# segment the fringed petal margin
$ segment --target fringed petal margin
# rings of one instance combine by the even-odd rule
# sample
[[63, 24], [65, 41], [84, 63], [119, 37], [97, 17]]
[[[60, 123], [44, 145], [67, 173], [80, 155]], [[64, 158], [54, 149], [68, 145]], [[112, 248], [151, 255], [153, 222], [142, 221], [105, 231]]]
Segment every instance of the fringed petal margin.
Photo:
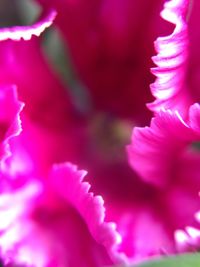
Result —
[[189, 144], [200, 140], [200, 131], [198, 124], [198, 120], [200, 120], [200, 108], [197, 103], [190, 107], [188, 124], [185, 122], [177, 111], [161, 111], [152, 119], [150, 127], [141, 128], [137, 127], [134, 128], [132, 138], [132, 143], [128, 147], [129, 163], [139, 174], [145, 181], [152, 183], [157, 186], [165, 186], [169, 183], [171, 183], [172, 177], [176, 176], [174, 167], [175, 161], [178, 161], [178, 157], [180, 157], [185, 149], [189, 149]]
[[21, 131], [21, 123], [19, 115], [23, 107], [23, 105], [19, 100], [18, 102], [16, 88], [15, 86], [9, 86], [11, 85], [7, 86], [0, 86], [0, 160], [4, 160], [5, 159], [10, 155], [9, 142], [10, 138], [11, 138], [18, 135]]
[[[128, 153], [130, 165], [140, 176], [145, 181], [153, 185], [159, 190], [161, 198], [159, 200], [161, 204], [163, 200], [165, 204], [165, 222], [169, 223], [169, 228], [174, 239], [175, 252], [180, 252], [197, 251], [200, 247], [200, 226], [195, 221], [193, 217], [196, 212], [200, 209], [200, 203], [198, 197], [198, 193], [200, 189], [199, 173], [200, 171], [200, 154], [196, 142], [200, 142], [200, 104], [195, 104], [190, 107], [188, 114], [188, 119], [187, 124], [177, 111], [161, 111], [152, 119], [150, 127], [140, 128], [135, 128], [133, 132], [131, 145], [128, 146]], [[199, 223], [200, 221], [200, 213], [199, 215]]]
[[53, 169], [50, 175], [51, 179], [54, 189], [59, 191], [59, 195], [61, 195], [65, 198], [70, 202], [72, 206], [76, 208], [86, 223], [91, 234], [96, 241], [100, 244], [104, 245], [108, 254], [115, 263], [126, 262], [126, 258], [124, 254], [117, 251], [117, 246], [121, 241], [121, 237], [117, 231], [115, 223], [110, 222], [110, 223], [105, 222], [105, 212], [104, 201], [101, 196], [95, 196], [90, 190], [91, 185], [87, 182], [82, 182], [87, 172], [83, 171], [78, 171], [76, 166], [69, 163], [54, 165]]
[[30, 26], [16, 26], [8, 28], [4, 28], [0, 29], [0, 41], [8, 40], [8, 39], [17, 41], [22, 39], [26, 40], [30, 40], [32, 37], [33, 36], [40, 36], [41, 33], [52, 24], [56, 16], [56, 11], [54, 10], [50, 10], [46, 16], [38, 22]]
[[153, 62], [158, 66], [151, 69], [152, 73], [157, 77], [155, 81], [151, 86], [151, 91], [153, 95], [156, 99], [153, 103], [147, 104], [148, 108], [154, 112], [158, 112], [164, 108], [165, 109], [178, 110], [182, 116], [182, 114], [187, 114], [187, 107], [191, 104], [189, 96], [186, 89], [185, 80], [187, 66], [188, 54], [188, 44], [189, 42], [188, 37], [187, 14], [189, 6], [189, 0], [173, 0], [165, 2], [163, 11], [161, 13], [162, 18], [171, 23], [175, 25], [175, 29], [171, 35], [163, 37], [159, 37], [155, 42], [155, 48], [158, 54], [152, 58]]
[[122, 253], [117, 252], [117, 246], [120, 242], [121, 238], [115, 228], [115, 224], [105, 222], [105, 210], [103, 200], [100, 196], [94, 196], [92, 192], [89, 192], [90, 186], [87, 182], [82, 182], [86, 172], [77, 170], [77, 167], [69, 163], [54, 165], [48, 176], [45, 180], [34, 180], [27, 176], [27, 181], [21, 187], [13, 188], [13, 182], [11, 188], [0, 195], [0, 216], [4, 219], [0, 221], [0, 234], [1, 258], [7, 263], [13, 261], [19, 264], [29, 264], [37, 267], [58, 266], [85, 266], [98, 267], [115, 263], [123, 263], [127, 260]]

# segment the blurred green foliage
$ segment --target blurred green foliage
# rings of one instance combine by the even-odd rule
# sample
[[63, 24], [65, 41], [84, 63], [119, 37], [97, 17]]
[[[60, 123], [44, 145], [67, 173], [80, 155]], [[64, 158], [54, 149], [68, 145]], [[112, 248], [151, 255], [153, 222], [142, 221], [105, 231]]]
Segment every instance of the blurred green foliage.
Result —
[[185, 254], [178, 256], [171, 257], [167, 257], [159, 261], [146, 262], [146, 263], [139, 265], [133, 267], [200, 267], [200, 253], [192, 253], [190, 254]]

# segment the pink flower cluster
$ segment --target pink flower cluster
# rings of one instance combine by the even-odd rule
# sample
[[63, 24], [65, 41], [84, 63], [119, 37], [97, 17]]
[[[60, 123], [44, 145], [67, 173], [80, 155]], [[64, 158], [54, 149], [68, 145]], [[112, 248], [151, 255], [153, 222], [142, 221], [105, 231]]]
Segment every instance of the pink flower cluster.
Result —
[[[37, 0], [43, 11], [41, 16], [36, 23], [30, 26], [18, 26], [0, 29], [0, 228], [0, 265], [8, 267], [20, 266], [47, 267], [100, 267], [136, 263], [150, 258], [188, 251], [197, 251], [200, 247], [200, 151], [198, 147], [200, 140], [200, 108], [199, 103], [200, 67], [199, 42], [200, 33], [196, 27], [199, 18], [200, 4], [198, 0], [167, 0]], [[41, 33], [53, 24], [58, 28], [70, 52], [71, 59], [77, 75], [86, 88], [93, 106], [86, 114], [81, 113], [70, 93], [46, 59], [41, 49]], [[151, 69], [156, 78], [155, 82], [150, 71], [154, 38], [157, 55], [152, 58], [157, 67]], [[134, 126], [131, 141], [129, 139], [130, 126]], [[156, 37], [164, 34], [169, 34], [163, 37]]]

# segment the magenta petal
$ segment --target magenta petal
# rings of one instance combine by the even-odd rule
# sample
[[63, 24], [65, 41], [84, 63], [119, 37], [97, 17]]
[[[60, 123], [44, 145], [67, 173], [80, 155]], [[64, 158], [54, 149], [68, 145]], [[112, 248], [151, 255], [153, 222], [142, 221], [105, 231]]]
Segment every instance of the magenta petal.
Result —
[[[84, 171], [78, 171], [75, 165], [67, 163], [65, 164], [54, 165], [53, 171], [51, 172], [50, 177], [53, 186], [55, 191], [58, 191], [60, 195], [67, 199], [79, 212], [84, 219], [92, 235], [97, 242], [105, 246], [107, 251], [115, 262], [123, 261], [123, 254], [117, 253], [116, 246], [121, 242], [121, 238], [115, 229], [116, 227], [114, 223], [105, 223], [105, 211], [104, 202], [101, 196], [96, 196], [90, 191], [90, 184], [82, 181], [87, 172]], [[56, 179], [57, 176], [60, 179]]]
[[153, 57], [153, 60], [157, 67], [152, 69], [152, 73], [157, 77], [156, 81], [151, 85], [151, 90], [156, 99], [153, 103], [147, 105], [152, 111], [157, 112], [165, 107], [165, 109], [178, 110], [181, 114], [186, 115], [188, 107], [191, 103], [191, 102], [186, 86], [185, 82], [187, 66], [188, 56], [188, 44], [189, 40], [188, 35], [188, 28], [186, 20], [189, 2], [188, 0], [172, 0], [165, 3], [164, 9], [161, 13], [161, 16], [167, 21], [174, 24], [175, 28], [172, 34], [168, 36], [164, 37], [160, 37], [156, 40], [155, 44], [155, 48], [157, 52], [157, 56]]
[[[25, 111], [31, 118], [31, 120], [37, 121], [41, 120], [43, 124], [54, 122], [55, 118], [58, 122], [61, 116], [66, 117], [71, 115], [65, 113], [70, 113], [71, 103], [70, 99], [62, 83], [58, 78], [51, 67], [48, 63], [41, 49], [41, 39], [37, 37], [48, 27], [52, 24], [56, 14], [54, 10], [48, 11], [46, 16], [38, 22], [30, 26], [20, 26], [0, 29], [0, 84], [13, 84], [17, 85], [19, 96], [22, 101], [26, 103]], [[54, 109], [58, 111], [55, 115]]]
[[[26, 104], [21, 118], [23, 122], [23, 132], [17, 141], [17, 147], [23, 146], [23, 150], [27, 152], [34, 163], [34, 169], [40, 169], [43, 171], [54, 163], [77, 159], [77, 151], [76, 146], [79, 146], [77, 140], [77, 135], [81, 136], [81, 127], [79, 118], [71, 100], [71, 96], [68, 90], [50, 66], [42, 52], [41, 47], [41, 38], [35, 37], [35, 33], [39, 33], [46, 27], [51, 24], [55, 15], [55, 11], [51, 11], [47, 16], [32, 26], [8, 28], [4, 31], [10, 33], [8, 40], [1, 41], [6, 38], [0, 38], [0, 85], [11, 84], [15, 84], [18, 89], [19, 99]], [[23, 38], [15, 38], [15, 34]]]
[[[131, 145], [128, 146], [128, 155], [130, 164], [135, 171], [139, 174], [141, 179], [157, 188], [157, 206], [155, 210], [159, 215], [166, 230], [165, 234], [169, 234], [171, 240], [174, 244], [172, 247], [175, 252], [198, 250], [200, 243], [195, 235], [199, 232], [199, 227], [195, 221], [193, 216], [199, 210], [200, 204], [198, 197], [198, 193], [200, 189], [199, 170], [200, 172], [200, 156], [199, 152], [193, 143], [200, 141], [200, 129], [199, 125], [200, 119], [200, 107], [198, 103], [190, 107], [187, 123], [185, 122], [177, 111], [161, 111], [156, 114], [155, 118], [152, 119], [150, 127], [140, 128], [135, 128], [133, 132]], [[188, 231], [187, 225], [191, 227]], [[158, 237], [163, 235], [157, 233]], [[164, 240], [164, 235], [161, 240]]]
[[18, 101], [15, 86], [0, 86], [0, 158], [1, 160], [6, 158], [10, 153], [9, 148], [9, 139], [19, 134], [21, 130], [21, 125], [20, 121], [19, 114], [22, 109], [23, 105], [22, 103]]
[[[47, 167], [51, 166], [51, 163], [74, 159], [77, 152], [76, 147], [78, 144], [76, 136], [81, 136], [81, 127], [80, 122], [72, 105], [71, 100], [66, 89], [47, 63], [40, 50], [39, 38], [35, 37], [29, 41], [22, 40], [18, 41], [9, 40], [0, 42], [0, 85], [11, 84], [15, 84], [18, 89], [19, 99], [26, 104], [23, 113], [23, 132], [20, 138], [23, 144], [23, 149], [28, 151], [38, 168], [39, 165], [43, 170]], [[67, 150], [62, 148], [67, 146]], [[37, 151], [40, 151], [39, 156]]]
[[56, 13], [54, 10], [51, 10], [44, 19], [30, 26], [16, 26], [8, 28], [4, 28], [0, 29], [0, 41], [8, 40], [9, 39], [17, 41], [22, 39], [25, 40], [29, 40], [33, 37], [31, 36], [38, 36], [47, 28], [52, 24], [54, 19], [55, 19]]
[[198, 223], [195, 227], [189, 226], [189, 225], [185, 227], [186, 228], [181, 230], [179, 229], [175, 232], [175, 236], [177, 249], [178, 251], [184, 253], [182, 252], [190, 251], [194, 252], [195, 251], [199, 251], [200, 245], [200, 211], [199, 211], [195, 213], [195, 219]]
[[184, 122], [178, 112], [166, 111], [162, 111], [157, 114], [156, 117], [152, 119], [150, 127], [140, 128], [135, 127], [132, 137], [132, 144], [128, 146], [129, 161], [131, 165], [141, 176], [144, 180], [159, 186], [166, 186], [166, 184], [170, 183], [175, 173], [175, 169], [173, 172], [173, 166], [178, 157], [183, 153], [184, 149], [189, 149], [189, 144], [196, 141], [200, 140], [200, 133], [198, 127], [197, 121], [200, 115], [200, 109], [197, 103], [190, 108], [190, 115], [188, 123]]
[[68, 163], [60, 165], [55, 165], [44, 183], [31, 179], [27, 176], [27, 181], [24, 185], [17, 188], [10, 187], [9, 192], [2, 193], [0, 197], [0, 214], [3, 219], [0, 223], [1, 236], [0, 243], [3, 257], [5, 261], [11, 258], [17, 263], [22, 264], [32, 264], [37, 267], [69, 266], [78, 267], [92, 267], [110, 265], [114, 262], [118, 263], [122, 261], [123, 256], [116, 252], [115, 246], [119, 243], [119, 236], [113, 224], [104, 222], [104, 209], [102, 197], [95, 196], [89, 191], [90, 185], [82, 180], [86, 172], [76, 170], [75, 166]]

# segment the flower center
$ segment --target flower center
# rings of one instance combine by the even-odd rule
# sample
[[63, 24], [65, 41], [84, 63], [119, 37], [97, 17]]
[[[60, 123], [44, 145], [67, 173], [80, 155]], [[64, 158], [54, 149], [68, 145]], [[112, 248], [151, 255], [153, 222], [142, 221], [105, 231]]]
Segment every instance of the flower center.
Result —
[[120, 162], [126, 160], [126, 152], [125, 147], [130, 141], [130, 137], [132, 129], [132, 123], [129, 121], [120, 119], [116, 119], [108, 115], [109, 114], [99, 113], [92, 118], [89, 128], [89, 134], [90, 138], [89, 143], [90, 150], [95, 154], [100, 157], [100, 159], [104, 160], [107, 162]]

